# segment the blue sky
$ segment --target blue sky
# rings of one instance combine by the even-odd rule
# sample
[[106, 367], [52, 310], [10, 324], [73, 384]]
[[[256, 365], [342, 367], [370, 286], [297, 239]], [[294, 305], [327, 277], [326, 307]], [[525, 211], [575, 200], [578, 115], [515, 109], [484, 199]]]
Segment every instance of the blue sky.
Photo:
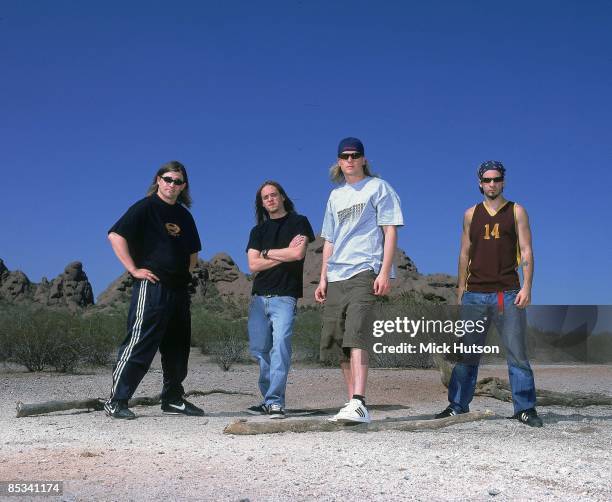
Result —
[[85, 2], [61, 1], [0, 1], [0, 147], [4, 190], [0, 203], [5, 231], [0, 234], [0, 256], [10, 270], [21, 269], [34, 281], [58, 275], [69, 261], [81, 260], [97, 295], [123, 270], [106, 241], [106, 231], [131, 203], [142, 197], [157, 167], [168, 160], [179, 159], [189, 170], [196, 219], [207, 259], [223, 249], [246, 271], [245, 246], [253, 218], [254, 191], [264, 179], [277, 179], [319, 232], [329, 190], [326, 170], [334, 161], [337, 141], [348, 134], [362, 138], [375, 171], [394, 186], [402, 199], [406, 222], [398, 241], [423, 273], [455, 273], [463, 210], [480, 199], [475, 176], [476, 165], [486, 159], [501, 159], [508, 169], [506, 196], [526, 206], [532, 222], [536, 268], [533, 301], [539, 304], [610, 304], [612, 277], [612, 237], [609, 228], [612, 151], [612, 3], [606, 1], [428, 2], [319, 1]]

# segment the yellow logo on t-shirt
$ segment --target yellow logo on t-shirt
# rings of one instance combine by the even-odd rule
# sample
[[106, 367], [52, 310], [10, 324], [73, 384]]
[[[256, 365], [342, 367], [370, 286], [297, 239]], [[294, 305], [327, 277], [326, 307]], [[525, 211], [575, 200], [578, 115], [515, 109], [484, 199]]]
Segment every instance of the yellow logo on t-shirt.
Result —
[[172, 223], [167, 223], [166, 222], [165, 227], [169, 235], [173, 237], [179, 237], [181, 231], [180, 227], [176, 224]]

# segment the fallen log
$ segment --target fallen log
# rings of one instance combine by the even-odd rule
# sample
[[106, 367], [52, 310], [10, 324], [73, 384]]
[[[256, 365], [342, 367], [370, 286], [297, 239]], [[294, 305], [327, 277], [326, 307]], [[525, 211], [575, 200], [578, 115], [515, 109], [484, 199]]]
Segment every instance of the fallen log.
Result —
[[53, 412], [77, 409], [92, 411], [102, 411], [105, 401], [94, 397], [93, 399], [70, 401], [49, 401], [40, 403], [28, 404], [18, 401], [16, 404], [16, 417], [19, 418], [27, 416], [44, 414]]
[[[559, 392], [541, 389], [536, 389], [536, 403], [540, 406], [551, 406], [555, 405], [560, 406], [574, 407], [599, 406], [612, 405], [612, 397], [603, 394], [593, 393], [571, 392]], [[490, 397], [507, 402], [512, 402], [512, 395], [510, 386], [508, 381], [495, 377], [487, 377], [478, 381], [474, 395]]]
[[[45, 414], [60, 411], [75, 410], [98, 411], [103, 410], [106, 399], [100, 398], [92, 398], [83, 400], [63, 401], [56, 400], [39, 403], [26, 404], [20, 401], [16, 402], [16, 418]], [[253, 395], [252, 393], [237, 391], [229, 391], [222, 389], [212, 389], [207, 391], [191, 390], [185, 393], [185, 397], [196, 396], [206, 396], [212, 394], [247, 395]], [[129, 407], [140, 406], [153, 406], [161, 404], [161, 394], [154, 396], [146, 396], [134, 398], [129, 401]]]
[[224, 434], [243, 435], [272, 434], [286, 432], [302, 433], [311, 432], [335, 432], [339, 431], [376, 432], [390, 430], [406, 431], [410, 432], [441, 429], [452, 425], [486, 419], [495, 415], [489, 410], [482, 412], [470, 412], [441, 419], [421, 420], [408, 420], [388, 419], [367, 424], [347, 425], [325, 420], [312, 419], [308, 420], [295, 420], [291, 419], [268, 421], [249, 421], [245, 419], [240, 419], [229, 424], [224, 429]]

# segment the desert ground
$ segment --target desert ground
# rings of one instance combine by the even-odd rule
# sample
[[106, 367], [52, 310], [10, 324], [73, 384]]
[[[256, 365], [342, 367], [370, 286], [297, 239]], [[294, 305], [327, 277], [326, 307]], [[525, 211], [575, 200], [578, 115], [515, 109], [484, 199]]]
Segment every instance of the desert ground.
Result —
[[[492, 410], [494, 417], [433, 431], [413, 432], [396, 431], [368, 432], [348, 427], [336, 432], [286, 433], [244, 436], [223, 434], [224, 426], [237, 419], [267, 421], [267, 417], [250, 417], [243, 410], [258, 401], [256, 365], [238, 365], [225, 373], [194, 350], [185, 389], [209, 390], [215, 388], [244, 392], [252, 395], [215, 394], [190, 399], [206, 410], [206, 417], [165, 416], [158, 406], [132, 408], [139, 418], [131, 421], [110, 420], [103, 412], [68, 411], [16, 419], [15, 402], [33, 403], [56, 399], [71, 400], [106, 396], [110, 387], [111, 368], [81, 374], [29, 373], [17, 367], [0, 366], [0, 481], [63, 480], [65, 494], [55, 499], [68, 501], [159, 500], [435, 500], [612, 500], [612, 406], [592, 406], [584, 408], [542, 407], [538, 410], [544, 421], [543, 429], [533, 429], [507, 418], [511, 413], [511, 404], [484, 397], [475, 397], [471, 410]], [[367, 397], [374, 421], [403, 418], [408, 420], [429, 418], [446, 406], [446, 391], [436, 370], [376, 370], [371, 370]], [[297, 365], [290, 373], [287, 395], [288, 419], [324, 420], [323, 414], [310, 415], [303, 410], [321, 410], [332, 415], [346, 401], [339, 369]], [[534, 365], [537, 386], [549, 390], [612, 393], [612, 366]], [[138, 389], [136, 396], [155, 395], [160, 389], [161, 371], [158, 358]], [[480, 376], [508, 377], [503, 365], [482, 366]], [[6, 500], [25, 500], [13, 495]]]

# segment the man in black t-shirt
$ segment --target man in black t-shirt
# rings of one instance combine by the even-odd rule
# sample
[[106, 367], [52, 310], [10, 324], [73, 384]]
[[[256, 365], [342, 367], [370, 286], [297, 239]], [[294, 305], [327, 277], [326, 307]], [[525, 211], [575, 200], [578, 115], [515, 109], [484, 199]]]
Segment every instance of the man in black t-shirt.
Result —
[[272, 418], [285, 418], [285, 393], [288, 373], [291, 360], [291, 339], [298, 298], [302, 298], [303, 282], [303, 265], [308, 242], [314, 241], [314, 233], [307, 218], [296, 213], [292, 202], [278, 182], [265, 181], [256, 193], [256, 216], [257, 224], [251, 231], [247, 248], [249, 269], [256, 274], [253, 283], [248, 324], [250, 352], [258, 360], [260, 368], [259, 386], [263, 399], [262, 403], [247, 409], [251, 413], [268, 415]]
[[191, 278], [190, 271], [195, 267], [201, 246], [199, 236], [193, 218], [187, 209], [191, 204], [187, 174], [183, 165], [175, 160], [163, 165], [157, 172], [145, 198], [135, 203], [109, 230], [108, 236], [115, 254], [134, 279], [131, 302], [128, 317], [127, 335], [119, 349], [117, 361], [113, 371], [113, 380], [110, 398], [105, 404], [105, 411], [111, 418], [132, 419], [136, 416], [128, 409], [128, 402], [149, 368], [155, 353], [160, 349], [163, 374], [163, 386], [161, 394], [162, 410], [166, 413], [199, 416], [204, 415], [204, 411], [183, 399], [184, 391], [182, 383], [187, 374], [191, 332], [189, 285]]

